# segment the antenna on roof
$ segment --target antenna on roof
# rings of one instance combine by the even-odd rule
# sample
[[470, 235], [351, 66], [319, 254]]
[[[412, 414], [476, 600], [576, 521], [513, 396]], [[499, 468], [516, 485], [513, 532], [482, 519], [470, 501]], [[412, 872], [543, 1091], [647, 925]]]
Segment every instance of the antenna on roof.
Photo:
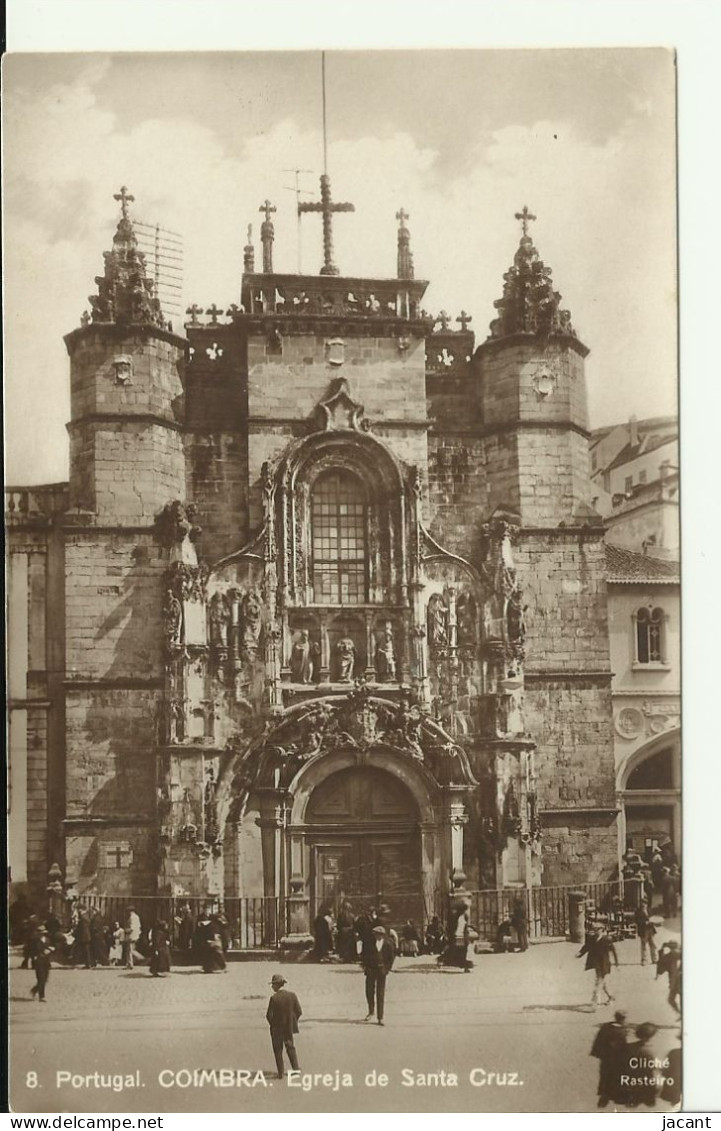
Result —
[[155, 293], [165, 314], [180, 319], [182, 315], [183, 260], [183, 240], [179, 233], [163, 227], [158, 223], [152, 224], [135, 219], [134, 224], [139, 247], [146, 257], [148, 273], [153, 277]]
[[297, 169], [285, 169], [282, 171], [294, 173], [295, 177], [295, 186], [283, 186], [286, 190], [294, 192], [296, 196], [297, 228], [297, 267], [299, 276], [302, 272], [301, 266], [302, 256], [301, 227], [301, 217], [302, 213], [299, 209], [301, 195], [313, 195], [311, 190], [300, 189], [300, 174], [313, 173], [313, 170], [295, 168]]

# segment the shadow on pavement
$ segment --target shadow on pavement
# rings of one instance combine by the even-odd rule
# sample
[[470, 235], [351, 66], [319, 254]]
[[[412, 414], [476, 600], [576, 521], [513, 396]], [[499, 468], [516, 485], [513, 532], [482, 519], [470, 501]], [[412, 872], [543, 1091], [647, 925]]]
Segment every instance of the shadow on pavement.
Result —
[[523, 1011], [568, 1011], [584, 1013], [591, 1013], [595, 1012], [597, 1007], [589, 1003], [581, 1004], [549, 1004], [527, 1005], [523, 1006]]
[[312, 1023], [329, 1024], [370, 1026], [373, 1022], [368, 1022], [363, 1019], [359, 1019], [334, 1017], [330, 1018], [316, 1017], [303, 1017], [303, 1024], [306, 1025]]

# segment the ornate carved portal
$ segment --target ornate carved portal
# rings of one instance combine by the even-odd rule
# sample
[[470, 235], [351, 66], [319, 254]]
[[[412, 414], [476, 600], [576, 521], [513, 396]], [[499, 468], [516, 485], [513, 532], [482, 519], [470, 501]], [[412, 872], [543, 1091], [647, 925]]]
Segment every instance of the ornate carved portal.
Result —
[[[309, 859], [287, 860], [282, 877], [276, 863], [298, 783], [309, 768], [341, 757], [350, 765], [398, 765], [424, 782], [434, 798], [421, 822], [437, 891], [461, 884], [470, 842], [486, 862], [472, 871], [473, 884], [488, 880], [491, 859], [496, 882], [530, 883], [534, 874], [528, 855], [541, 837], [532, 778], [532, 745], [523, 734], [524, 607], [512, 547], [519, 530], [511, 515], [499, 511], [484, 528], [484, 556], [477, 568], [435, 543], [421, 523], [423, 487], [417, 469], [404, 467], [362, 426], [361, 413], [345, 383], [324, 404], [326, 428], [291, 446], [277, 467], [263, 466], [260, 484], [264, 523], [252, 543], [209, 569], [195, 553], [200, 533], [193, 509], [176, 501], [158, 519], [158, 537], [169, 552], [162, 605], [166, 662], [165, 708], [162, 719], [159, 795], [165, 808], [160, 842], [168, 876], [184, 872], [190, 853], [195, 863], [194, 892], [239, 885], [219, 859], [251, 797], [259, 815], [265, 894], [287, 894], [299, 866], [308, 881]], [[215, 757], [211, 777], [198, 766]]]

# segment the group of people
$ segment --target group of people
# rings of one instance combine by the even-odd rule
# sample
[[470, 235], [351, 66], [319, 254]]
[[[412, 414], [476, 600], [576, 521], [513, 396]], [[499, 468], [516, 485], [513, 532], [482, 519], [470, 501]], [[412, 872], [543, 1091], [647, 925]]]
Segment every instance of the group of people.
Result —
[[[611, 1103], [633, 1108], [643, 1105], [653, 1108], [659, 1098], [675, 1106], [681, 1101], [681, 1047], [672, 1049], [666, 1057], [659, 1057], [653, 1045], [653, 1039], [657, 1032], [657, 1026], [647, 1021], [633, 1028], [633, 1040], [625, 1011], [617, 1010], [612, 1020], [600, 1026], [591, 1048], [591, 1055], [599, 1059], [598, 1108], [605, 1108]], [[650, 1067], [660, 1062], [663, 1068]]]
[[325, 905], [320, 908], [313, 924], [313, 960], [319, 962], [337, 961], [347, 963], [361, 963], [375, 927], [383, 927], [396, 953], [406, 957], [416, 957], [421, 955], [442, 956], [448, 951], [449, 937], [438, 915], [434, 915], [427, 924], [425, 931], [410, 917], [397, 931], [391, 924], [392, 913], [388, 905], [382, 904], [378, 907], [366, 907], [356, 914], [350, 901], [345, 899], [341, 904], [336, 918], [330, 905]]
[[509, 912], [499, 923], [496, 932], [493, 948], [496, 953], [511, 952], [517, 950], [523, 952], [528, 949], [528, 921], [526, 904], [524, 898], [517, 898]]
[[670, 842], [666, 842], [658, 848], [650, 848], [644, 857], [630, 848], [624, 855], [623, 880], [637, 880], [642, 884], [643, 894], [650, 908], [661, 906], [665, 918], [675, 918], [679, 912], [679, 903], [681, 892], [681, 872]]
[[[31, 997], [44, 1003], [52, 963], [93, 969], [115, 965], [131, 971], [139, 961], [146, 965], [149, 976], [158, 978], [170, 973], [173, 932], [167, 920], [160, 918], [145, 930], [135, 907], [130, 905], [121, 920], [107, 921], [98, 909], [74, 907], [68, 931], [54, 914], [49, 914], [42, 919], [27, 908], [22, 916], [16, 914], [10, 923], [10, 939], [23, 947], [21, 969], [33, 969], [37, 983], [31, 988]], [[226, 970], [226, 953], [230, 944], [230, 927], [224, 915], [203, 912], [197, 917], [184, 917], [173, 924], [180, 945], [192, 954], [205, 974]]]
[[[653, 1039], [658, 1030], [656, 1025], [648, 1021], [633, 1027], [628, 1026], [626, 1012], [617, 1010], [613, 1020], [600, 1025], [590, 1053], [600, 1061], [598, 1092], [598, 1108], [605, 1108], [611, 1103], [633, 1108], [643, 1105], [653, 1108], [659, 1098], [674, 1105], [680, 1103], [681, 1048], [672, 1049], [667, 1056], [661, 1057], [653, 1046]], [[656, 979], [668, 976], [668, 1002], [680, 1016], [681, 970], [681, 946], [675, 939], [668, 939], [658, 951], [655, 939], [660, 921], [650, 913], [650, 897], [644, 894], [633, 916], [640, 947], [640, 965], [654, 964], [656, 968]], [[585, 940], [577, 956], [586, 956], [586, 969], [594, 972], [592, 1004], [597, 1007], [615, 1000], [607, 982], [614, 966], [618, 967], [618, 957], [613, 937], [606, 923], [587, 920]]]

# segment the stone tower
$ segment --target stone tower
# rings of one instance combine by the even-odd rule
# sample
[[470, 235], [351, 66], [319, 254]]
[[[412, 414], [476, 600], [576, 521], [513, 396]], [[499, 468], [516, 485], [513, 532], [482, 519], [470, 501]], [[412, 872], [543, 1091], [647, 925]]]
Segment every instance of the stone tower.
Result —
[[185, 460], [181, 424], [184, 398], [183, 368], [187, 342], [170, 332], [148, 276], [129, 213], [130, 196], [124, 188], [118, 194], [122, 212], [102, 276], [96, 277], [98, 292], [90, 298], [92, 314], [64, 339], [70, 356], [71, 394], [69, 509], [62, 519], [65, 530], [65, 716], [66, 724], [65, 821], [67, 875], [78, 884], [92, 874], [101, 890], [111, 882], [135, 893], [154, 891], [155, 749], [162, 673], [161, 574], [167, 563], [166, 549], [158, 535], [156, 517], [169, 500], [185, 498]]
[[528, 221], [533, 218], [526, 208], [516, 216], [523, 224], [523, 235], [496, 305], [498, 315], [474, 357], [486, 457], [489, 516], [487, 543], [492, 548], [499, 515], [513, 556], [517, 589], [506, 604], [504, 631], [523, 635], [523, 663], [512, 662], [505, 676], [523, 687], [523, 727], [536, 741], [535, 773], [538, 784], [537, 803], [543, 815], [543, 883], [568, 883], [571, 861], [588, 871], [596, 860], [612, 866], [616, 843], [606, 586], [604, 576], [604, 526], [588, 502], [591, 494], [584, 361], [589, 351], [578, 339], [551, 278], [528, 233]]

